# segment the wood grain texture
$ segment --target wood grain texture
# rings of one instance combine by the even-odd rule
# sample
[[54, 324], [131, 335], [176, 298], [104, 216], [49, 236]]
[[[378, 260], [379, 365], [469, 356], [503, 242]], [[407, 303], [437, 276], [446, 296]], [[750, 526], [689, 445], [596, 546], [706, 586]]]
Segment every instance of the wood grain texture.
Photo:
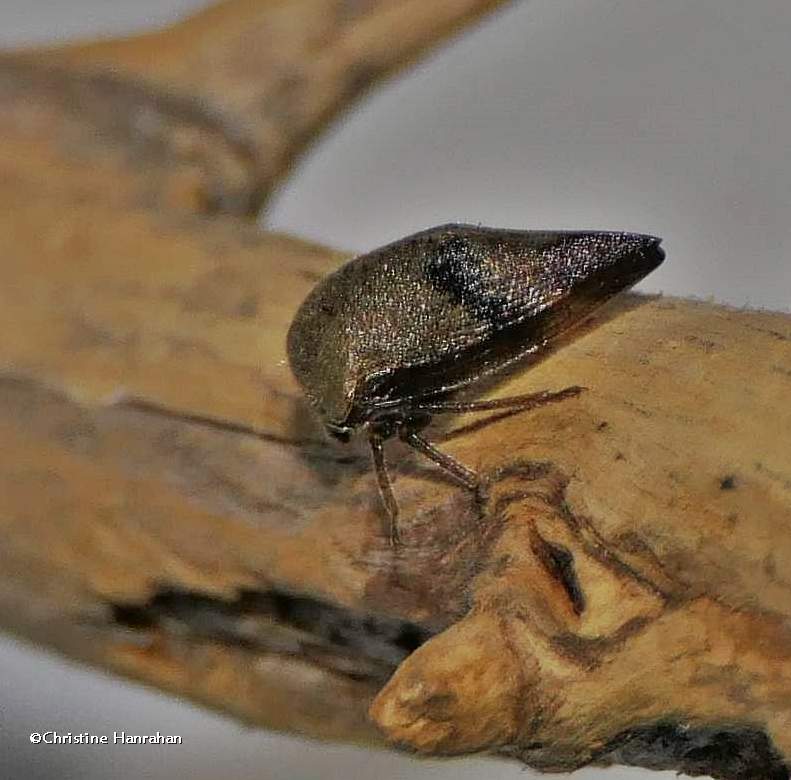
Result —
[[[261, 233], [244, 220], [239, 192], [265, 192], [306, 137], [289, 125], [269, 167], [241, 154], [226, 126], [173, 110], [178, 133], [196, 143], [185, 157], [136, 128], [154, 86], [201, 109], [213, 98], [193, 93], [199, 66], [180, 71], [172, 43], [155, 58], [158, 36], [8, 59], [0, 70], [0, 88], [9, 109], [0, 115], [0, 327], [0, 437], [7, 455], [0, 469], [0, 621], [7, 630], [260, 725], [331, 739], [376, 743], [382, 739], [423, 754], [498, 752], [550, 771], [621, 762], [735, 779], [788, 778], [791, 732], [791, 316], [667, 298], [623, 297], [603, 310], [558, 351], [532, 367], [521, 366], [480, 390], [488, 398], [584, 384], [580, 397], [524, 414], [450, 418], [429, 431], [441, 448], [484, 474], [488, 490], [480, 504], [396, 442], [387, 446], [402, 514], [402, 548], [390, 547], [365, 446], [327, 442], [284, 362], [285, 333], [295, 308], [315, 282], [346, 259], [344, 255], [285, 236]], [[172, 31], [181, 53], [222, 47], [260, 11], [270, 24], [310, 3], [229, 3]], [[391, 48], [387, 68], [485, 5], [440, 3], [433, 34]], [[363, 15], [410, 13], [424, 25], [424, 6], [370, 2], [352, 5]], [[233, 114], [259, 80], [243, 69], [218, 115]], [[113, 60], [112, 88], [90, 68]], [[293, 43], [294, 62], [305, 61], [304, 47]], [[109, 126], [107, 105], [119, 115]]]

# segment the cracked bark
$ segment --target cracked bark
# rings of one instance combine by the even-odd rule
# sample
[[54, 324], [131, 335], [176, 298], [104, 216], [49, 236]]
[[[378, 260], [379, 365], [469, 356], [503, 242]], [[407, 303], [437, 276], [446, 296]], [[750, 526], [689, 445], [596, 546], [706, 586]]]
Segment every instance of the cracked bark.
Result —
[[6, 630], [262, 725], [321, 737], [371, 743], [382, 738], [424, 754], [498, 752], [550, 771], [615, 761], [734, 778], [787, 778], [791, 746], [791, 548], [791, 317], [673, 299], [624, 297], [601, 312], [576, 337], [529, 371], [517, 367], [484, 393], [513, 395], [580, 384], [590, 389], [579, 397], [525, 414], [456, 419], [434, 432], [444, 449], [486, 475], [487, 499], [480, 506], [396, 443], [389, 449], [402, 515], [403, 548], [394, 551], [381, 533], [381, 511], [365, 448], [325, 442], [284, 364], [284, 336], [294, 310], [314, 282], [345, 259], [342, 254], [280, 235], [260, 233], [246, 221], [313, 131], [367, 83], [494, 3], [456, 0], [437, 4], [231, 1], [159, 35], [8, 56], [0, 62], [0, 274], [0, 407], [0, 434], [7, 455], [0, 470], [0, 618]]

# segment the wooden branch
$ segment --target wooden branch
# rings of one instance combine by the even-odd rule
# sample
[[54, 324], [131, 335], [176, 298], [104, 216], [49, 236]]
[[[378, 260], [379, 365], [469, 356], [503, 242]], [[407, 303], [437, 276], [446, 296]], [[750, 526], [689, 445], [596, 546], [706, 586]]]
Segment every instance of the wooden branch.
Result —
[[[587, 392], [562, 404], [495, 419], [456, 418], [433, 434], [443, 449], [486, 475], [488, 496], [479, 504], [395, 443], [390, 452], [402, 514], [403, 548], [390, 547], [365, 448], [326, 442], [284, 363], [284, 336], [295, 308], [316, 280], [343, 261], [343, 255], [282, 236], [260, 233], [239, 218], [205, 215], [205, 200], [193, 196], [213, 188], [221, 211], [246, 214], [237, 193], [266, 190], [288, 154], [270, 168], [235, 157], [226, 122], [206, 126], [201, 114], [171, 112], [162, 136], [145, 135], [150, 83], [88, 78], [80, 56], [52, 70], [57, 54], [6, 61], [0, 80], [0, 198], [0, 326], [0, 438], [7, 456], [0, 470], [0, 622], [23, 636], [261, 725], [332, 739], [375, 742], [380, 738], [366, 711], [389, 741], [425, 754], [498, 752], [550, 771], [617, 762], [754, 780], [787, 777], [791, 750], [791, 550], [791, 316], [664, 298], [622, 297], [554, 355], [485, 389], [493, 397], [582, 384]], [[207, 48], [212, 34], [197, 23], [182, 28], [183, 50]], [[77, 50], [108, 61], [138, 46], [130, 43]], [[227, 3], [226, 7], [281, 13], [306, 4]], [[172, 101], [190, 90], [169, 72]], [[486, 3], [455, 4], [457, 19]], [[181, 157], [175, 138], [196, 144]], [[286, 133], [292, 151], [304, 138]]]
[[[117, 146], [120, 133], [147, 165], [146, 182], [150, 191], [162, 191], [169, 206], [175, 203], [204, 211], [256, 215], [273, 186], [320, 127], [378, 80], [404, 67], [428, 48], [467, 25], [504, 0], [347, 0], [226, 0], [164, 31], [122, 39], [67, 46], [15, 56], [17, 67], [34, 66], [25, 90], [46, 88], [49, 105], [64, 99], [114, 135], [108, 142]], [[156, 171], [164, 159], [180, 172], [174, 179], [172, 170]]]

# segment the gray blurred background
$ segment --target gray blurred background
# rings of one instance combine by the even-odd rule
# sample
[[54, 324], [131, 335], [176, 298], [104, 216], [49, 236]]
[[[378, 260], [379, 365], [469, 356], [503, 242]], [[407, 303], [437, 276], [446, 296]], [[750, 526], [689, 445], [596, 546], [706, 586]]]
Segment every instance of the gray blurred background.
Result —
[[[429, 225], [452, 220], [508, 227], [626, 229], [664, 236], [668, 260], [640, 289], [709, 298], [735, 305], [791, 310], [791, 154], [791, 4], [779, 0], [521, 0], [370, 96], [311, 149], [262, 217], [264, 225], [360, 252]], [[131, 684], [76, 667], [10, 640], [0, 638], [0, 778], [40, 780], [164, 778], [292, 780], [327, 778], [450, 780], [520, 780], [535, 776], [516, 765], [485, 761], [423, 762], [379, 752], [317, 744], [256, 731]], [[133, 31], [163, 24], [207, 3], [203, 0], [0, 0], [0, 46]], [[114, 730], [181, 734], [182, 746], [32, 746], [29, 732], [48, 730], [101, 733]], [[622, 769], [580, 771], [579, 780], [667, 779], [675, 775]]]

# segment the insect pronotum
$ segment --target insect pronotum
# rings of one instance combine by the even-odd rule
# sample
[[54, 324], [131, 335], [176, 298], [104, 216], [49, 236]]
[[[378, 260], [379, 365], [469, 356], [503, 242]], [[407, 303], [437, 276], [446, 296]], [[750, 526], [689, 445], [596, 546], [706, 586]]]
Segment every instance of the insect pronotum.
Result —
[[432, 445], [420, 433], [437, 413], [531, 408], [578, 394], [580, 387], [489, 401], [454, 401], [451, 394], [516, 360], [549, 347], [558, 336], [616, 294], [634, 285], [664, 260], [659, 238], [634, 233], [582, 231], [520, 231], [451, 224], [420, 232], [353, 259], [320, 282], [299, 307], [288, 333], [287, 348], [292, 370], [330, 435], [346, 442], [358, 430], [367, 433], [382, 500], [389, 516], [391, 541], [398, 542], [398, 509], [385, 462], [383, 442], [395, 435], [435, 463], [460, 485], [476, 491], [480, 483], [478, 474]]

